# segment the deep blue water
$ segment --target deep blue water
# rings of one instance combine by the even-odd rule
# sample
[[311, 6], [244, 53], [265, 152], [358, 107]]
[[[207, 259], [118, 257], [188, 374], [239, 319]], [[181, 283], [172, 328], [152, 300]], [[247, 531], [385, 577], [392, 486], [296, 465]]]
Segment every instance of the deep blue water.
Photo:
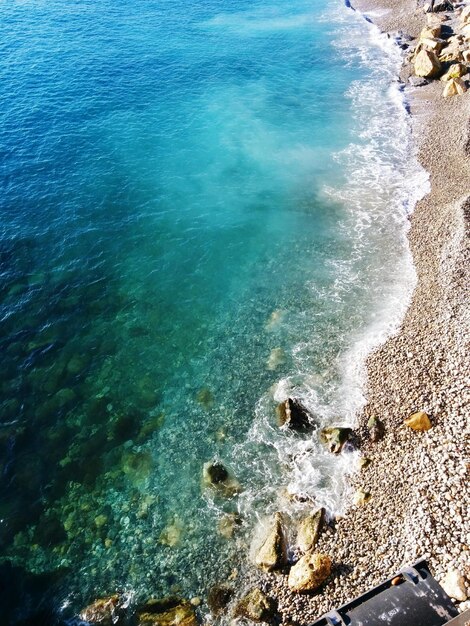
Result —
[[[345, 474], [354, 464], [354, 454], [333, 458], [317, 442], [278, 429], [273, 410], [288, 394], [300, 395], [322, 424], [351, 424], [363, 401], [363, 362], [366, 352], [397, 325], [414, 281], [405, 241], [406, 219], [423, 179], [411, 155], [405, 113], [395, 80], [400, 54], [360, 17], [336, 1], [326, 5], [318, 0], [215, 2], [16, 0], [0, 3], [0, 211], [1, 374], [0, 435], [0, 552], [16, 566], [35, 574], [63, 569], [61, 599], [72, 611], [98, 594], [120, 589], [139, 597], [179, 592], [204, 598], [210, 586], [237, 568], [243, 575], [254, 530], [271, 511], [282, 510], [294, 519], [315, 502], [334, 513], [345, 509]], [[225, 463], [239, 480], [244, 491], [228, 501], [220, 501], [201, 487], [202, 465], [215, 458]], [[237, 512], [245, 523], [233, 539], [221, 538], [216, 526], [226, 512]]]

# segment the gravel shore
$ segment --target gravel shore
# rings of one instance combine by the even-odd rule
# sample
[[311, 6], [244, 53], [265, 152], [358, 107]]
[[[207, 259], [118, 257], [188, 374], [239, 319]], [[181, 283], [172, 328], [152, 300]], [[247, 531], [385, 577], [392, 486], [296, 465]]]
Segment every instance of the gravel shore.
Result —
[[[469, 241], [470, 197], [470, 92], [451, 98], [442, 98], [443, 83], [434, 81], [423, 87], [406, 89], [411, 109], [412, 127], [420, 162], [429, 173], [432, 190], [417, 206], [411, 220], [409, 239], [418, 277], [418, 283], [410, 306], [398, 334], [390, 339], [368, 358], [368, 404], [359, 418], [362, 454], [371, 459], [370, 465], [352, 478], [354, 489], [363, 488], [373, 496], [364, 506], [351, 508], [347, 515], [323, 532], [316, 549], [333, 557], [334, 573], [320, 592], [307, 596], [291, 593], [287, 587], [287, 576], [267, 575], [263, 583], [264, 591], [278, 599], [283, 623], [307, 624], [327, 611], [344, 603], [424, 555], [428, 558], [432, 573], [440, 581], [449, 569], [456, 569], [466, 578], [467, 592], [470, 596], [470, 481], [470, 431], [467, 417], [470, 397], [468, 352], [469, 344], [470, 260]], [[369, 15], [380, 28], [387, 32], [402, 30], [416, 37], [425, 24], [424, 10], [411, 0], [361, 0], [353, 6]], [[403, 425], [404, 419], [421, 409], [431, 416], [432, 428], [426, 432], [416, 432]], [[371, 415], [379, 418], [385, 425], [384, 438], [375, 444], [369, 440], [367, 423]], [[460, 604], [461, 610], [469, 605], [468, 601]]]

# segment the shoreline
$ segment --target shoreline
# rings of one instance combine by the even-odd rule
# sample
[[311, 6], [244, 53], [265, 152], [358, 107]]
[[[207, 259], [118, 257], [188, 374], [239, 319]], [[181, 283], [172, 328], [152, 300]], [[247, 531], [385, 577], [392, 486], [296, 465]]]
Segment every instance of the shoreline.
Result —
[[[410, 64], [404, 61], [400, 74], [409, 104], [411, 130], [418, 160], [429, 175], [431, 190], [416, 206], [410, 218], [410, 229], [407, 235], [417, 278], [411, 301], [398, 331], [367, 357], [366, 405], [358, 417], [358, 432], [362, 441], [361, 454], [371, 460], [370, 466], [349, 477], [352, 489], [365, 489], [372, 499], [363, 506], [353, 505], [345, 516], [323, 530], [315, 551], [331, 555], [335, 571], [319, 593], [304, 596], [290, 592], [284, 578], [271, 573], [261, 584], [265, 592], [277, 599], [283, 623], [307, 624], [391, 576], [399, 569], [425, 555], [435, 578], [440, 582], [449, 570], [457, 570], [466, 580], [467, 597], [470, 590], [470, 538], [464, 534], [470, 494], [466, 481], [470, 458], [465, 449], [465, 437], [470, 435], [464, 414], [470, 398], [465, 386], [466, 346], [470, 337], [466, 302], [470, 300], [468, 226], [470, 214], [470, 178], [470, 102], [469, 95], [442, 98], [443, 82], [433, 81], [423, 87], [409, 87]], [[359, 0], [352, 4], [386, 34], [401, 30], [415, 38], [425, 25], [425, 12], [411, 0]], [[426, 432], [414, 432], [403, 425], [404, 419], [421, 409], [431, 416], [432, 428]], [[383, 438], [374, 444], [370, 439], [367, 423], [371, 417], [379, 418], [386, 428]], [[469, 608], [467, 601], [461, 603], [460, 609]]]

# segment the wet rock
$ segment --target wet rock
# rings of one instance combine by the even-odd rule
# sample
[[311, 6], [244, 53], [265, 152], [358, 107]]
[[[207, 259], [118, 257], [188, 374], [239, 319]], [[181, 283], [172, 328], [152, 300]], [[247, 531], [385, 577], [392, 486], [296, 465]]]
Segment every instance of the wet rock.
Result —
[[362, 488], [360, 488], [354, 493], [353, 498], [353, 503], [357, 506], [363, 506], [368, 502], [370, 501], [371, 497], [372, 497], [370, 493], [366, 491]]
[[82, 620], [94, 625], [105, 626], [113, 626], [119, 618], [119, 595], [113, 595], [111, 596], [96, 600], [82, 611], [80, 612], [79, 617]]
[[[447, 82], [443, 92], [443, 97], [450, 97], [464, 94], [467, 90], [466, 84], [462, 79], [458, 78], [452, 78]], [[421, 430], [428, 430], [427, 429], [418, 429]]]
[[291, 568], [288, 579], [288, 587], [295, 592], [308, 592], [313, 591], [322, 585], [331, 573], [331, 568], [332, 564], [331, 559], [328, 555], [318, 553], [314, 554], [309, 553], [305, 555]]
[[189, 602], [172, 597], [159, 600], [152, 599], [137, 610], [137, 626], [197, 626], [198, 622], [193, 607]]
[[277, 605], [275, 601], [259, 589], [258, 588], [254, 588], [239, 602], [235, 610], [235, 615], [245, 617], [255, 622], [267, 622], [271, 620], [276, 613]]
[[232, 588], [226, 585], [215, 585], [209, 590], [207, 598], [207, 603], [212, 614], [216, 617], [220, 615], [225, 609], [229, 603], [232, 597], [234, 592]]
[[278, 405], [277, 410], [278, 423], [280, 427], [285, 426], [298, 431], [305, 431], [313, 429], [316, 427], [313, 420], [313, 416], [309, 412], [297, 398], [289, 398]]
[[404, 421], [405, 425], [416, 431], [426, 431], [431, 429], [432, 425], [430, 421], [429, 416], [423, 411], [418, 411], [409, 417]]
[[449, 68], [445, 74], [440, 78], [441, 81], [446, 82], [452, 79], [460, 78], [464, 76], [468, 72], [468, 68], [464, 64], [458, 63], [453, 63]]
[[365, 457], [361, 457], [359, 460], [359, 465], [360, 469], [364, 469], [368, 467], [372, 461], [370, 458]]
[[208, 462], [203, 465], [203, 483], [204, 487], [209, 487], [216, 491], [220, 495], [228, 498], [240, 493], [241, 489], [239, 482], [232, 476], [230, 474], [223, 464], [219, 462]]
[[345, 443], [350, 439], [353, 429], [341, 427], [323, 428], [320, 433], [320, 442], [327, 446], [330, 452], [337, 454], [339, 454], [343, 448]]
[[370, 440], [375, 443], [382, 439], [385, 433], [385, 427], [382, 421], [377, 418], [377, 417], [373, 416], [368, 419], [367, 426], [368, 427]]
[[452, 569], [447, 572], [444, 577], [440, 583], [446, 593], [452, 598], [458, 601], [462, 602], [467, 600], [467, 595], [465, 583], [465, 580], [461, 574], [456, 570]]
[[282, 517], [280, 513], [276, 513], [271, 527], [255, 558], [255, 564], [263, 570], [269, 572], [280, 568], [287, 563], [287, 545], [282, 522]]
[[311, 550], [316, 545], [324, 519], [324, 509], [322, 508], [302, 519], [298, 526], [296, 541], [296, 543], [300, 550], [305, 553]]
[[220, 535], [226, 539], [231, 539], [233, 536], [237, 528], [239, 528], [242, 524], [242, 519], [238, 514], [234, 513], [228, 513], [223, 515], [218, 524], [218, 531]]
[[414, 70], [416, 76], [427, 78], [434, 78], [438, 76], [442, 68], [441, 64], [436, 54], [432, 50], [421, 49], [417, 55], [414, 62]]
[[421, 87], [426, 85], [429, 84], [429, 81], [423, 77], [411, 76], [408, 80], [411, 85], [415, 87]]
[[174, 547], [181, 542], [181, 538], [183, 531], [183, 525], [181, 521], [178, 517], [175, 517], [170, 524], [169, 524], [164, 528], [159, 537], [159, 543], [160, 543], [169, 547]]

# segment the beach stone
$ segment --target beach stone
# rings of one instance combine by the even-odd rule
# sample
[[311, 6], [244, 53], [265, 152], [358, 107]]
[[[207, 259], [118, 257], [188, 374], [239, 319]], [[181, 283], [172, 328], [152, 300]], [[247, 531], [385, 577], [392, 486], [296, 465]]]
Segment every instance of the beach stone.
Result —
[[466, 50], [462, 52], [462, 58], [465, 63], [470, 64], [470, 50]]
[[429, 84], [429, 81], [422, 77], [412, 76], [408, 78], [408, 81], [412, 86], [417, 87], [425, 86], [425, 85]]
[[460, 19], [463, 24], [467, 24], [470, 23], [470, 5], [465, 7], [464, 7], [460, 16]]
[[368, 421], [367, 424], [369, 431], [370, 440], [375, 443], [382, 439], [385, 433], [385, 427], [382, 421], [375, 416], [371, 416]]
[[98, 599], [88, 606], [79, 614], [79, 618], [84, 621], [94, 625], [105, 626], [113, 626], [118, 619], [119, 603], [119, 595], [113, 595], [107, 597]]
[[444, 48], [442, 52], [439, 55], [439, 59], [441, 62], [448, 63], [459, 62], [463, 60], [462, 51], [459, 44], [453, 44]]
[[464, 76], [468, 72], [468, 68], [464, 65], [460, 63], [453, 63], [449, 68], [445, 74], [440, 78], [441, 81], [446, 82], [452, 79], [460, 78]]
[[301, 558], [291, 569], [288, 578], [288, 586], [292, 591], [301, 593], [315, 590], [327, 579], [331, 572], [331, 568], [332, 564], [331, 559], [328, 555], [317, 553], [308, 553]]
[[363, 489], [364, 488], [360, 488], [354, 493], [353, 497], [353, 501], [356, 506], [363, 506], [368, 502], [369, 502], [371, 498], [371, 494]]
[[271, 527], [255, 558], [255, 564], [261, 569], [268, 572], [281, 568], [287, 561], [287, 544], [282, 522], [282, 517], [280, 513], [276, 513]]
[[238, 514], [234, 513], [228, 513], [223, 515], [219, 521], [218, 526], [218, 531], [220, 535], [226, 539], [231, 539], [235, 533], [236, 529], [240, 527], [242, 523], [242, 519]]
[[466, 40], [470, 39], [470, 24], [468, 24], [461, 29], [461, 34], [464, 38]]
[[422, 30], [419, 37], [420, 40], [428, 38], [439, 38], [441, 34], [442, 28], [441, 22], [436, 24], [430, 25], [425, 26]]
[[352, 429], [348, 428], [340, 427], [334, 427], [330, 428], [325, 428], [321, 430], [320, 435], [320, 442], [327, 446], [330, 451], [336, 454], [340, 453], [343, 448], [344, 444], [348, 441], [352, 433]]
[[213, 488], [220, 495], [227, 498], [233, 497], [241, 491], [240, 485], [236, 478], [232, 477], [223, 464], [218, 462], [208, 462], [203, 465], [203, 486]]
[[447, 0], [435, 0], [433, 1], [431, 0], [430, 7], [430, 11], [435, 13], [438, 12], [449, 12], [454, 11], [454, 7], [452, 3]]
[[233, 588], [223, 584], [221, 585], [215, 585], [209, 590], [207, 598], [207, 603], [212, 614], [216, 617], [220, 615], [229, 603], [234, 594]]
[[315, 428], [311, 414], [297, 398], [289, 398], [278, 405], [277, 409], [278, 423], [280, 427], [286, 426], [294, 430], [303, 431]]
[[425, 431], [431, 429], [432, 425], [430, 421], [429, 416], [424, 411], [420, 411], [413, 414], [404, 421], [405, 425], [416, 431]]
[[433, 37], [428, 37], [420, 40], [419, 49], [423, 49], [422, 48], [433, 51], [437, 54], [441, 52], [446, 42], [441, 39]]
[[432, 78], [437, 76], [441, 71], [441, 64], [438, 58], [432, 50], [421, 49], [417, 55], [414, 62], [414, 67], [415, 75], [426, 78]]
[[458, 601], [463, 602], [467, 599], [467, 595], [464, 577], [456, 570], [452, 569], [447, 572], [443, 578], [440, 583], [446, 593], [452, 598]]
[[320, 507], [320, 509], [302, 519], [298, 525], [296, 543], [300, 550], [305, 553], [311, 550], [317, 543], [324, 518], [324, 509]]
[[197, 621], [193, 606], [189, 602], [171, 597], [160, 600], [152, 599], [137, 610], [137, 626], [197, 626]]
[[257, 588], [254, 588], [244, 596], [235, 609], [235, 615], [245, 617], [255, 622], [267, 622], [273, 617], [276, 612], [277, 604], [273, 599], [268, 597], [264, 592]]

